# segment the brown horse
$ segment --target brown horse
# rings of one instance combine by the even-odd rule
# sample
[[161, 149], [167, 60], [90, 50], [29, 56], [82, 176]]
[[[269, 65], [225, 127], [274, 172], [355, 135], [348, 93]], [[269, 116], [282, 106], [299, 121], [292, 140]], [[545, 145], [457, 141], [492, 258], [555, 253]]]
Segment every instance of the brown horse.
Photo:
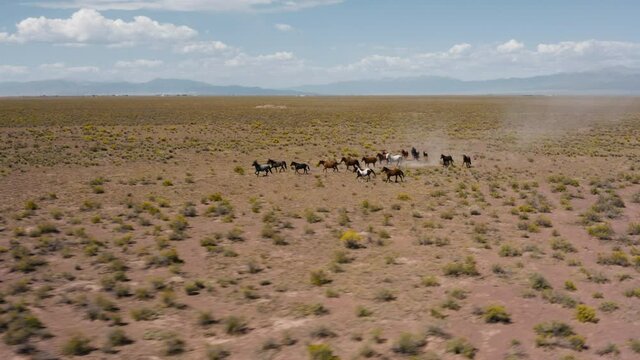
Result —
[[339, 172], [338, 165], [339, 163], [334, 159], [332, 160], [323, 160], [319, 161], [318, 166], [317, 164], [318, 167], [322, 165], [324, 166], [323, 171], [324, 172], [331, 168], [335, 172]]
[[347, 167], [347, 170], [349, 170], [349, 167], [352, 166], [354, 167], [354, 171], [356, 166], [359, 168], [360, 166], [360, 164], [358, 160], [357, 159], [353, 159], [350, 157], [347, 158], [343, 157], [339, 163], [345, 163]]
[[463, 165], [470, 169], [471, 166], [471, 157], [466, 155], [463, 155]]
[[387, 159], [386, 154], [386, 152], [382, 152], [384, 153], [377, 153], [376, 157], [377, 157], [380, 163], [382, 163], [382, 161]]
[[275, 168], [278, 172], [285, 171], [287, 170], [287, 166], [286, 161], [277, 161], [270, 159], [269, 158], [267, 162], [274, 170]]
[[425, 157], [428, 161], [428, 153], [425, 151], [423, 151], [423, 157]]
[[409, 154], [409, 152], [403, 149], [402, 148], [401, 153], [404, 159], [408, 158]]
[[368, 164], [373, 164], [374, 168], [376, 166], [376, 162], [380, 159], [376, 156], [367, 156], [369, 157], [364, 157], [361, 159], [365, 165], [366, 166], [370, 165]]
[[398, 177], [400, 177], [401, 181], [404, 181], [404, 175], [403, 171], [397, 168], [394, 168], [390, 169], [386, 167], [383, 167], [381, 171], [387, 175], [387, 180], [385, 181], [389, 182], [391, 177], [395, 175], [395, 182], [398, 182]]

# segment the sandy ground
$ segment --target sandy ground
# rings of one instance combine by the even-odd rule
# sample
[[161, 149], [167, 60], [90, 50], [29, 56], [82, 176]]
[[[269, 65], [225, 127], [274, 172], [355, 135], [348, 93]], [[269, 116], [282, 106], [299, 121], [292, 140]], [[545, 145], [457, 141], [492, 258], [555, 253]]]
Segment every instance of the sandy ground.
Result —
[[[335, 99], [322, 100], [262, 99], [229, 100], [223, 121], [198, 122], [200, 107], [187, 112], [180, 102], [164, 106], [182, 111], [173, 124], [170, 119], [128, 124], [63, 123], [74, 113], [58, 103], [0, 103], [5, 115], [38, 110], [37, 114], [51, 112], [63, 125], [27, 123], [0, 129], [4, 141], [0, 187], [0, 285], [3, 295], [0, 358], [66, 358], [65, 347], [73, 336], [89, 339], [91, 350], [84, 359], [215, 358], [212, 349], [227, 351], [229, 359], [307, 359], [310, 344], [327, 344], [340, 359], [410, 357], [398, 351], [398, 341], [406, 332], [423, 341], [411, 348], [416, 358], [465, 358], [451, 352], [453, 340], [464, 339], [476, 359], [492, 359], [637, 358], [629, 340], [640, 340], [640, 289], [638, 278], [640, 232], [630, 231], [640, 220], [640, 147], [640, 104], [628, 99], [602, 99], [586, 116], [581, 99], [555, 99], [541, 107], [539, 99], [505, 98], [461, 98], [427, 99], [418, 106], [415, 99], [382, 99]], [[321, 159], [369, 155], [385, 150], [395, 153], [413, 146], [430, 154], [429, 159], [402, 161], [405, 182], [385, 182], [380, 173], [371, 182], [357, 181], [352, 171], [324, 172], [316, 164]], [[555, 346], [537, 344], [534, 325], [552, 321], [565, 322], [586, 341], [583, 349], [572, 349], [564, 338]], [[19, 301], [45, 325], [19, 344], [7, 344]], [[256, 177], [250, 163], [271, 158], [310, 163], [310, 175], [296, 175], [292, 170]], [[615, 193], [625, 205], [601, 208], [598, 220], [585, 225], [582, 214]], [[478, 274], [450, 276], [443, 269], [472, 255]], [[484, 317], [488, 306], [503, 305], [511, 320], [507, 323], [488, 323]], [[123, 346], [106, 346], [108, 333], [121, 328], [133, 342]], [[595, 309], [597, 322], [580, 322], [576, 316], [578, 303]], [[340, 237], [350, 229], [359, 234], [360, 249], [347, 249]], [[606, 240], [588, 234], [588, 227], [607, 223], [612, 230]], [[530, 277], [540, 273], [553, 288], [545, 292], [532, 288]], [[244, 319], [247, 328], [235, 334], [229, 330], [232, 315]], [[444, 169], [438, 160], [440, 153], [454, 155], [455, 166]], [[133, 311], [144, 308], [153, 311], [150, 320], [135, 321]], [[181, 260], [175, 264], [157, 260], [173, 248]], [[46, 263], [26, 270], [18, 266], [24, 260], [44, 259]], [[144, 106], [126, 103], [133, 113], [145, 114], [144, 107], [157, 100], [144, 99]], [[462, 167], [462, 153], [474, 156], [472, 168]], [[327, 283], [312, 284], [312, 274], [321, 271]], [[212, 314], [211, 324], [198, 324], [202, 311]], [[607, 264], [606, 257], [617, 251], [618, 263]], [[196, 280], [201, 286], [194, 295], [186, 293]], [[104, 298], [112, 301], [116, 309], [103, 310]], [[426, 286], [423, 278], [432, 276], [438, 286]], [[34, 346], [31, 354], [20, 354], [26, 344]], [[328, 114], [320, 107], [334, 104], [336, 109]], [[91, 320], [89, 314], [97, 311], [103, 319]], [[538, 114], [540, 127], [528, 125]], [[166, 353], [172, 341], [177, 354]], [[205, 111], [215, 112], [219, 99]], [[381, 119], [365, 119], [378, 111]], [[79, 108], [92, 105], [76, 99]], [[612, 343], [616, 351], [603, 351]], [[557, 243], [571, 244], [571, 251]], [[576, 289], [566, 289], [569, 280]]]

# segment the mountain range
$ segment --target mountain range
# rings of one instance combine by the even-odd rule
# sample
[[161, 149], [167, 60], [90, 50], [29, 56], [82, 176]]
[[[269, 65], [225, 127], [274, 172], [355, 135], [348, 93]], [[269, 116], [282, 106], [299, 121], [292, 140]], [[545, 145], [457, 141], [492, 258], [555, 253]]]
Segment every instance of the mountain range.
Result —
[[0, 82], [0, 96], [79, 96], [102, 95], [177, 95], [258, 96], [341, 95], [470, 95], [479, 94], [532, 95], [552, 94], [561, 95], [579, 94], [592, 95], [640, 95], [640, 70], [619, 67], [596, 71], [569, 73], [562, 73], [524, 78], [512, 78], [466, 81], [448, 77], [426, 76], [338, 82], [319, 85], [308, 85], [285, 89], [274, 89], [240, 86], [219, 86], [197, 81], [174, 79], [157, 79], [143, 83], [119, 82], [86, 82], [67, 80], [51, 80], [24, 82]]

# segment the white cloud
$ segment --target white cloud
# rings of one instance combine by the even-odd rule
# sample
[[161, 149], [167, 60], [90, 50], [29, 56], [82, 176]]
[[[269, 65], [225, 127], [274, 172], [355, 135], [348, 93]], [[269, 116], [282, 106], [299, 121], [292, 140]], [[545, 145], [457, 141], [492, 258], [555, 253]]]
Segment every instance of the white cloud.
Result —
[[28, 72], [28, 68], [24, 66], [8, 65], [0, 65], [0, 74], [7, 75], [13, 75], [24, 74]]
[[41, 64], [38, 68], [43, 71], [48, 72], [54, 73], [58, 76], [61, 74], [66, 74], [89, 73], [98, 73], [100, 70], [100, 68], [95, 66], [67, 66], [65, 63], [59, 62], [55, 63], [51, 63]]
[[524, 44], [515, 40], [516, 39], [512, 39], [510, 40], [497, 46], [496, 50], [501, 53], [510, 53], [518, 51], [524, 49]]
[[132, 69], [137, 68], [155, 68], [161, 66], [164, 62], [160, 60], [137, 59], [132, 61], [118, 61], [114, 64], [116, 68], [128, 68]]
[[44, 17], [31, 17], [23, 20], [16, 25], [16, 32], [12, 34], [0, 33], [0, 42], [15, 42], [19, 43], [32, 42], [46, 42], [62, 44], [132, 44], [147, 41], [176, 41], [187, 40], [196, 36], [198, 32], [186, 26], [179, 26], [168, 23], [160, 23], [144, 16], [136, 16], [129, 22], [119, 19], [110, 19], [105, 17], [97, 11], [92, 9], [80, 9], [67, 19], [52, 19]]
[[264, 11], [268, 12], [289, 11], [296, 11], [308, 8], [323, 6], [340, 3], [344, 0], [138, 0], [134, 1], [118, 0], [55, 0], [53, 1], [40, 1], [36, 3], [41, 7], [56, 8], [90, 8], [100, 10], [139, 10], [144, 9], [159, 10], [182, 11], [203, 11], [226, 12], [247, 12]]
[[613, 41], [601, 41], [592, 39], [590, 40], [576, 42], [574, 41], [567, 41], [549, 44], [542, 43], [537, 46], [537, 50], [539, 53], [559, 55], [561, 54], [578, 55], [584, 55], [589, 53], [612, 54], [618, 54], [633, 51], [638, 51], [640, 44], [627, 42]]
[[263, 66], [266, 63], [277, 64], [292, 63], [298, 61], [294, 54], [290, 52], [285, 52], [283, 51], [270, 54], [254, 56], [248, 55], [244, 53], [241, 53], [234, 57], [224, 61], [224, 65], [231, 67]]
[[224, 52], [229, 50], [233, 50], [231, 47], [224, 43], [219, 41], [198, 41], [196, 42], [192, 42], [181, 45], [177, 49], [178, 52], [186, 54], [195, 53], [209, 54], [218, 53]]
[[515, 40], [511, 40], [498, 46], [457, 44], [445, 51], [422, 53], [415, 53], [403, 56], [391, 56], [383, 54], [368, 55], [354, 62], [327, 68], [324, 73], [330, 75], [319, 79], [320, 82], [377, 78], [428, 75], [446, 76], [468, 80], [475, 80], [512, 77], [524, 77], [563, 72], [589, 71], [609, 67], [620, 66], [640, 68], [640, 43], [590, 40], [540, 44], [533, 50], [529, 50], [521, 43]]
[[456, 44], [451, 47], [448, 52], [453, 55], [459, 55], [465, 52], [471, 48], [471, 45], [467, 43], [463, 43], [459, 44]]
[[291, 25], [280, 23], [278, 23], [274, 25], [275, 29], [279, 30], [277, 31], [287, 32], [291, 31], [294, 29]]

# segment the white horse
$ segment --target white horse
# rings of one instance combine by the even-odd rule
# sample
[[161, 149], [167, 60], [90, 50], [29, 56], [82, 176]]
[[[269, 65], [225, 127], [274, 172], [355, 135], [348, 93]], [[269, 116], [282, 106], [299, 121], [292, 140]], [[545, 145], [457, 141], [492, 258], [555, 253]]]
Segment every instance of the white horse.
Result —
[[395, 155], [387, 154], [386, 153], [386, 157], [387, 163], [393, 163], [395, 162], [397, 166], [399, 166], [401, 161], [403, 158], [404, 157], [400, 154]]
[[372, 173], [375, 179], [376, 175], [374, 171], [370, 168], [365, 168], [364, 170], [359, 167], [356, 164], [354, 172], [357, 174], [356, 179], [363, 178], [367, 177], [367, 183], [370, 179], [370, 176]]

